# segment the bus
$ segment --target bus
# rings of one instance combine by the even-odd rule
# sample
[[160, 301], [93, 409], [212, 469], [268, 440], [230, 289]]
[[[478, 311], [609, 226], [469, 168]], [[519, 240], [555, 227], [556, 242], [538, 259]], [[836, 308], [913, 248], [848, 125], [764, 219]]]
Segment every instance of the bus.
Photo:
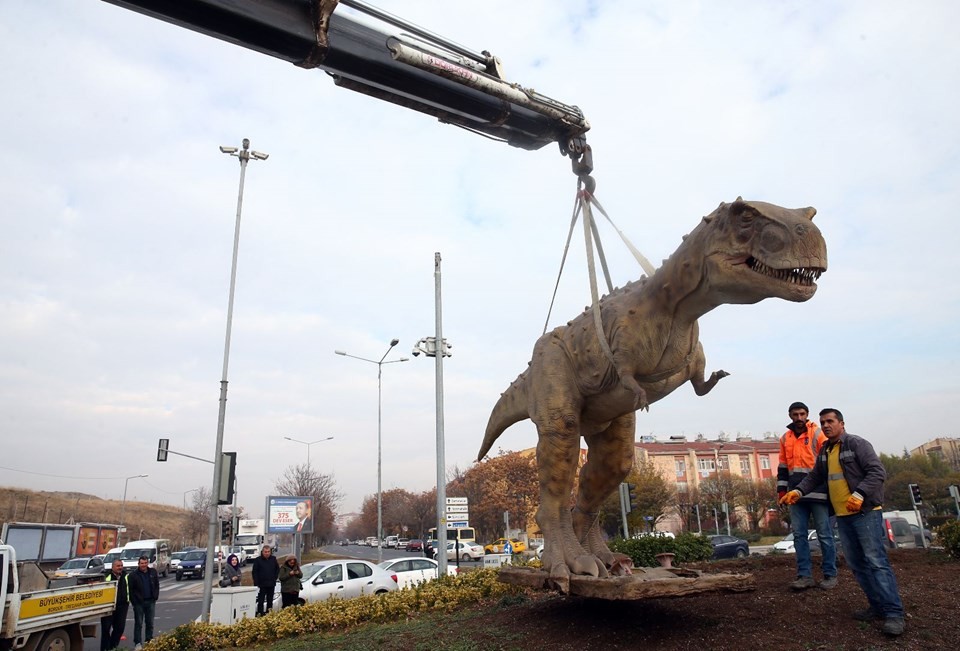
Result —
[[[471, 527], [465, 527], [449, 528], [448, 526], [446, 536], [447, 541], [464, 541], [475, 542], [475, 530]], [[437, 540], [437, 528], [430, 528], [428, 531], [429, 540], [433, 541]]]

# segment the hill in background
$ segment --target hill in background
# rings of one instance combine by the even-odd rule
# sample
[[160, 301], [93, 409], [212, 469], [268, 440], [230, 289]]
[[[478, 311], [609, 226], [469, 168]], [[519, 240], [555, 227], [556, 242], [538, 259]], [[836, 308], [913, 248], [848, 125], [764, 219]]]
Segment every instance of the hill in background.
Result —
[[7, 522], [44, 522], [49, 523], [86, 522], [106, 524], [119, 524], [123, 506], [123, 523], [128, 529], [122, 537], [123, 542], [145, 538], [168, 538], [175, 550], [186, 545], [204, 545], [206, 541], [206, 529], [207, 515], [173, 506], [127, 500], [125, 506], [121, 500], [102, 499], [93, 495], [75, 492], [50, 492], [4, 487], [0, 487], [0, 526]]

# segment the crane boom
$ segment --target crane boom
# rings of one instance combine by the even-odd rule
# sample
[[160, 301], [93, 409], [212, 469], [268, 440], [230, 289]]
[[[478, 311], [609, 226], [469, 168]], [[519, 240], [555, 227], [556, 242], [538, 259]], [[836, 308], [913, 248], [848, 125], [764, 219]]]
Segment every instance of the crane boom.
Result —
[[[589, 125], [581, 110], [504, 80], [500, 60], [487, 52], [477, 53], [357, 0], [104, 0], [113, 4], [308, 68], [320, 68], [333, 76], [336, 85], [437, 117], [441, 122], [453, 124], [524, 149], [538, 149], [551, 142], [558, 142], [562, 153], [575, 159], [582, 154]], [[339, 9], [338, 5], [345, 5], [369, 20]]]

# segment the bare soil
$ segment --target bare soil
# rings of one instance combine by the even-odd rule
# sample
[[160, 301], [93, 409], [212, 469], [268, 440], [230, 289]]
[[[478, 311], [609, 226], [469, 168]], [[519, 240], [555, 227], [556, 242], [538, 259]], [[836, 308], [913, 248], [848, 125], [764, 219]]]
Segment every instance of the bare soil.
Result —
[[851, 618], [852, 612], [868, 605], [850, 570], [840, 560], [839, 585], [829, 592], [815, 588], [796, 593], [787, 586], [795, 577], [795, 556], [775, 555], [712, 563], [696, 567], [709, 571], [748, 572], [756, 577], [757, 589], [746, 593], [711, 593], [684, 597], [627, 602], [565, 597], [541, 593], [519, 607], [500, 609], [485, 620], [484, 627], [512, 629], [522, 640], [516, 648], [540, 648], [561, 651], [639, 649], [660, 651], [746, 649], [796, 650], [960, 649], [960, 564], [939, 552], [920, 550], [895, 550], [889, 553], [907, 613], [907, 631], [898, 638], [889, 638], [880, 631], [880, 623], [862, 623]]

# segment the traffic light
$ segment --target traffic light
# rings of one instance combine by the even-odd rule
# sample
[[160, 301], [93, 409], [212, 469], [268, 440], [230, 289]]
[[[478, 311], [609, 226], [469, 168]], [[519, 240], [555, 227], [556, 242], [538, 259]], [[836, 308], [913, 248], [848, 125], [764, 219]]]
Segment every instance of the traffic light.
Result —
[[229, 540], [232, 535], [232, 524], [231, 520], [222, 520], [220, 524], [221, 524], [221, 540]]
[[637, 488], [635, 484], [627, 483], [626, 486], [627, 494], [627, 498], [628, 512], [632, 512], [633, 510], [637, 509], [638, 505], [638, 499], [636, 491]]
[[914, 506], [919, 506], [923, 504], [920, 488], [918, 484], [909, 484], [908, 487], [910, 491], [911, 497], [912, 502]]

